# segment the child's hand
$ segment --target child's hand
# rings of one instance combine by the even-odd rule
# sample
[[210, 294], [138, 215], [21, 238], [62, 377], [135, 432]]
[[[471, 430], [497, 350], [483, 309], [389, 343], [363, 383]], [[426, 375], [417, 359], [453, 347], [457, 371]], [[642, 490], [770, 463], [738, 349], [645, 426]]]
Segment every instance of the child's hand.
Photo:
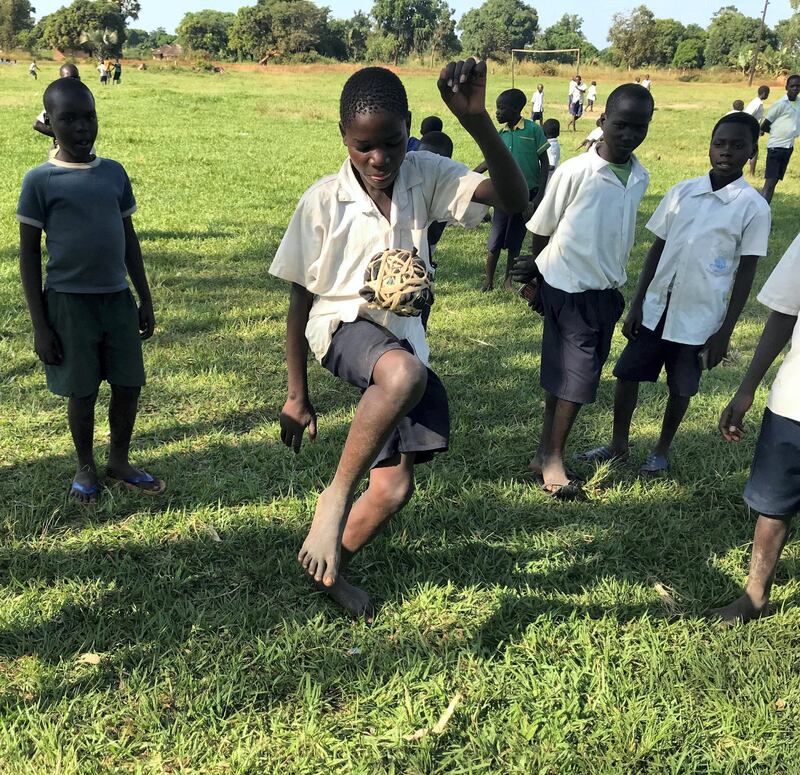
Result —
[[723, 411], [719, 423], [719, 429], [725, 440], [729, 442], [740, 442], [745, 432], [744, 423], [744, 416], [751, 407], [753, 402], [753, 396], [737, 392], [733, 398]]
[[316, 415], [313, 407], [308, 398], [298, 399], [287, 399], [280, 414], [280, 437], [282, 442], [297, 454], [300, 450], [305, 429], [308, 428], [309, 438], [313, 443], [317, 437]]
[[63, 353], [60, 341], [54, 330], [48, 326], [34, 331], [34, 348], [37, 355], [42, 362], [47, 365], [57, 365], [61, 363], [63, 359]]
[[539, 272], [534, 255], [521, 255], [516, 257], [511, 272], [511, 276], [514, 281], [524, 284], [538, 278]]
[[139, 320], [139, 327], [140, 335], [143, 340], [149, 339], [154, 333], [156, 323], [152, 303], [150, 301], [141, 303], [138, 310]]
[[623, 324], [622, 332], [626, 339], [633, 341], [638, 338], [643, 322], [643, 312], [641, 304], [633, 304]]
[[451, 62], [446, 65], [440, 73], [437, 85], [443, 100], [454, 115], [460, 120], [468, 119], [486, 113], [486, 76], [487, 70], [485, 61], [476, 62], [472, 57], [464, 61]]
[[730, 337], [725, 333], [718, 331], [710, 337], [704, 345], [703, 350], [707, 352], [707, 368], [712, 369], [721, 363], [728, 353]]

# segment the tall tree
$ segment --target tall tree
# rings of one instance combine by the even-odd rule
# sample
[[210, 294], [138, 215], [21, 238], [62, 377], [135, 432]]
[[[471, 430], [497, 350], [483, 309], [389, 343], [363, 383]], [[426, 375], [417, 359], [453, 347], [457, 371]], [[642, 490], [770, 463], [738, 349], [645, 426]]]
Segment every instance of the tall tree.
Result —
[[[735, 6], [725, 6], [715, 13], [709, 26], [704, 55], [706, 65], [726, 65], [736, 64], [740, 51], [744, 48], [753, 48], [758, 40], [761, 23], [759, 19], [743, 15]], [[767, 45], [774, 45], [776, 41], [774, 34], [771, 30], [765, 30], [764, 42]]]
[[682, 23], [670, 18], [663, 19], [659, 18], [655, 20], [655, 36], [652, 42], [652, 53], [648, 60], [652, 64], [666, 67], [671, 65], [679, 43], [686, 37], [686, 29]]
[[17, 45], [21, 34], [33, 29], [34, 24], [32, 14], [35, 10], [27, 0], [0, 0], [0, 49], [9, 50]]
[[141, 7], [139, 0], [115, 0], [115, 2], [118, 7], [120, 12], [125, 19], [138, 20]]
[[685, 38], [678, 44], [672, 61], [672, 65], [677, 68], [684, 69], [692, 69], [701, 68], [704, 63], [704, 57], [703, 55], [705, 43], [702, 39], [694, 38]]
[[[543, 34], [536, 39], [535, 48], [540, 49], [557, 49], [580, 48], [582, 57], [591, 59], [599, 54], [596, 47], [587, 40], [582, 30], [583, 20], [581, 16], [570, 14], [564, 14], [559, 20], [545, 30]], [[569, 54], [552, 55], [553, 60], [565, 63], [572, 61], [573, 57]]]
[[800, 0], [789, 0], [793, 11], [792, 16], [787, 19], [782, 20], [775, 26], [775, 33], [781, 50], [785, 50], [794, 56], [800, 55]]
[[228, 50], [229, 36], [230, 31], [236, 17], [233, 13], [228, 13], [207, 9], [199, 11], [186, 13], [179, 24], [176, 31], [179, 39], [187, 48], [197, 51], [201, 51], [213, 56], [218, 56], [226, 54]]
[[438, 4], [433, 0], [374, 0], [371, 12], [378, 29], [386, 35], [392, 35], [396, 43], [394, 57], [396, 63], [400, 57], [406, 56], [418, 47], [423, 46], [422, 42], [431, 38], [438, 22]]
[[70, 6], [61, 8], [41, 20], [42, 25], [41, 38], [44, 45], [61, 51], [72, 50], [82, 50], [92, 55], [118, 55], [126, 39], [125, 20], [117, 3], [110, 0], [75, 0]]
[[462, 32], [462, 45], [465, 53], [474, 54], [484, 59], [490, 57], [504, 59], [508, 57], [512, 48], [523, 48], [533, 42], [539, 27], [537, 10], [520, 0], [486, 0], [482, 5], [465, 13], [458, 25]]
[[657, 30], [655, 16], [646, 6], [640, 5], [629, 14], [615, 13], [612, 18], [612, 24], [608, 34], [608, 38], [612, 45], [616, 61], [623, 66], [636, 67], [651, 61], [653, 43]]

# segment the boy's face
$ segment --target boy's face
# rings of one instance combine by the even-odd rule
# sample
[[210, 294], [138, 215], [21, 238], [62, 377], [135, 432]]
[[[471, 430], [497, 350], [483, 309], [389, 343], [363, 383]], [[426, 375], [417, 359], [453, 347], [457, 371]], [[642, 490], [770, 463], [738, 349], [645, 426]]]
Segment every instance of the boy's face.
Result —
[[714, 172], [719, 176], [723, 177], [738, 176], [746, 163], [755, 153], [751, 134], [746, 126], [732, 122], [721, 124], [714, 133], [712, 137], [709, 152], [709, 158]]
[[651, 118], [650, 107], [644, 100], [638, 99], [623, 98], [616, 105], [610, 113], [604, 114], [601, 118], [604, 144], [612, 157], [626, 161], [639, 145], [643, 142], [647, 135]]
[[790, 101], [795, 101], [800, 93], [800, 77], [792, 77], [787, 80], [786, 89], [787, 95]]
[[392, 186], [405, 157], [408, 140], [408, 120], [386, 112], [359, 113], [347, 126], [340, 125], [340, 131], [351, 161], [367, 189], [382, 191]]
[[519, 120], [521, 116], [519, 108], [515, 105], [510, 104], [510, 100], [498, 98], [496, 104], [496, 119], [499, 124], [516, 124]]
[[768, 99], [768, 98], [770, 94], [770, 89], [768, 88], [764, 88], [760, 90], [759, 89], [758, 95], [760, 99], [764, 100]]
[[543, 92], [544, 88], [542, 84], [539, 84], [537, 88], [540, 93]]
[[77, 162], [88, 161], [98, 132], [98, 123], [94, 100], [89, 92], [68, 94], [59, 91], [52, 95], [46, 114], [48, 122], [62, 151], [73, 160]]

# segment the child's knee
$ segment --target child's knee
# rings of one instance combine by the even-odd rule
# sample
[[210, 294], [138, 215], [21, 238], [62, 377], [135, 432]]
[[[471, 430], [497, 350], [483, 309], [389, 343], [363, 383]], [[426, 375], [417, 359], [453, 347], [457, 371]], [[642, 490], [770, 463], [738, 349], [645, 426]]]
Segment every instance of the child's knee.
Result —
[[370, 485], [377, 490], [374, 494], [383, 505], [388, 514], [393, 514], [399, 512], [411, 499], [415, 490], [413, 476], [404, 474], [395, 476], [383, 478], [378, 482], [374, 482]]
[[134, 400], [138, 399], [142, 389], [139, 387], [124, 386], [112, 384], [110, 387], [113, 395], [121, 399]]
[[418, 402], [424, 394], [427, 384], [428, 375], [426, 366], [415, 356], [403, 350], [392, 350], [384, 355], [380, 360], [374, 374], [375, 380], [381, 387], [393, 393], [401, 400], [411, 399]]

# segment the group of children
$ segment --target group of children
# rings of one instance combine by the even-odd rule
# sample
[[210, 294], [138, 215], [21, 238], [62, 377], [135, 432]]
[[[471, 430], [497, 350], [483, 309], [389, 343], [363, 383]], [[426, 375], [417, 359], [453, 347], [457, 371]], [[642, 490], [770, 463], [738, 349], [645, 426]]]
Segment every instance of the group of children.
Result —
[[[411, 249], [430, 268], [429, 227], [435, 223], [477, 227], [489, 206], [512, 216], [537, 205], [526, 225], [532, 236], [532, 254], [514, 260], [511, 276], [524, 284], [530, 304], [544, 316], [540, 378], [546, 397], [540, 445], [531, 463], [545, 493], [562, 500], [585, 499], [582, 485], [564, 464], [567, 438], [581, 407], [595, 399], [614, 330], [625, 306], [622, 295], [637, 213], [650, 178], [633, 153], [647, 135], [654, 108], [650, 91], [637, 84], [624, 84], [609, 95], [601, 122], [603, 141], [549, 173], [548, 146], [538, 126], [520, 118], [527, 100], [510, 89], [498, 98], [499, 133], [486, 111], [486, 64], [469, 60], [447, 64], [436, 81], [442, 100], [482, 152], [487, 177], [449, 158], [425, 131], [417, 151], [408, 153], [410, 116], [405, 88], [394, 72], [376, 67], [360, 69], [348, 79], [341, 94], [339, 130], [348, 155], [338, 172], [313, 184], [302, 196], [268, 271], [290, 284], [286, 344], [288, 395], [280, 414], [281, 441], [299, 453], [305, 432], [315, 439], [318, 427], [308, 385], [307, 361], [309, 349], [327, 371], [360, 389], [361, 396], [332, 481], [319, 496], [313, 520], [298, 559], [316, 585], [353, 615], [372, 617], [372, 599], [342, 575], [351, 560], [413, 496], [415, 467], [449, 448], [450, 421], [446, 389], [429, 364], [429, 351], [422, 319], [366, 305], [360, 295], [366, 263], [380, 250]], [[49, 85], [44, 96], [46, 120], [58, 143], [55, 155], [25, 176], [18, 207], [22, 283], [33, 325], [35, 349], [45, 366], [49, 389], [68, 398], [68, 419], [79, 462], [69, 491], [79, 502], [95, 502], [101, 493], [92, 447], [95, 402], [101, 380], [111, 383], [108, 479], [149, 495], [164, 492], [164, 482], [129, 463], [128, 451], [144, 374], [141, 345], [155, 330], [153, 306], [132, 217], [137, 205], [123, 166], [92, 154], [98, 121], [91, 91], [76, 77], [64, 77]], [[755, 151], [760, 128], [752, 115], [725, 115], [712, 130], [708, 175], [677, 184], [668, 192], [647, 225], [655, 236], [622, 332], [630, 340], [616, 367], [617, 387], [612, 441], [579, 456], [590, 462], [620, 461], [628, 456], [628, 436], [640, 381], [655, 381], [666, 367], [669, 398], [660, 440], [641, 468], [646, 475], [665, 472], [670, 444], [704, 370], [721, 361], [752, 284], [758, 258], [767, 254], [771, 208], [743, 179], [741, 170]], [[800, 507], [800, 325], [800, 239], [789, 249], [759, 297], [773, 310], [749, 370], [720, 423], [726, 439], [738, 440], [757, 386], [792, 335], [795, 339], [772, 390], [745, 498], [760, 513], [746, 595], [716, 614], [728, 622], [762, 615], [791, 517]], [[532, 143], [537, 163], [523, 170], [514, 155], [519, 143]], [[49, 255], [43, 288], [41, 240], [44, 231]], [[508, 216], [505, 237], [520, 225]], [[369, 484], [359, 498], [355, 494], [365, 476]], [[126, 274], [137, 292], [138, 307], [129, 289]]]

